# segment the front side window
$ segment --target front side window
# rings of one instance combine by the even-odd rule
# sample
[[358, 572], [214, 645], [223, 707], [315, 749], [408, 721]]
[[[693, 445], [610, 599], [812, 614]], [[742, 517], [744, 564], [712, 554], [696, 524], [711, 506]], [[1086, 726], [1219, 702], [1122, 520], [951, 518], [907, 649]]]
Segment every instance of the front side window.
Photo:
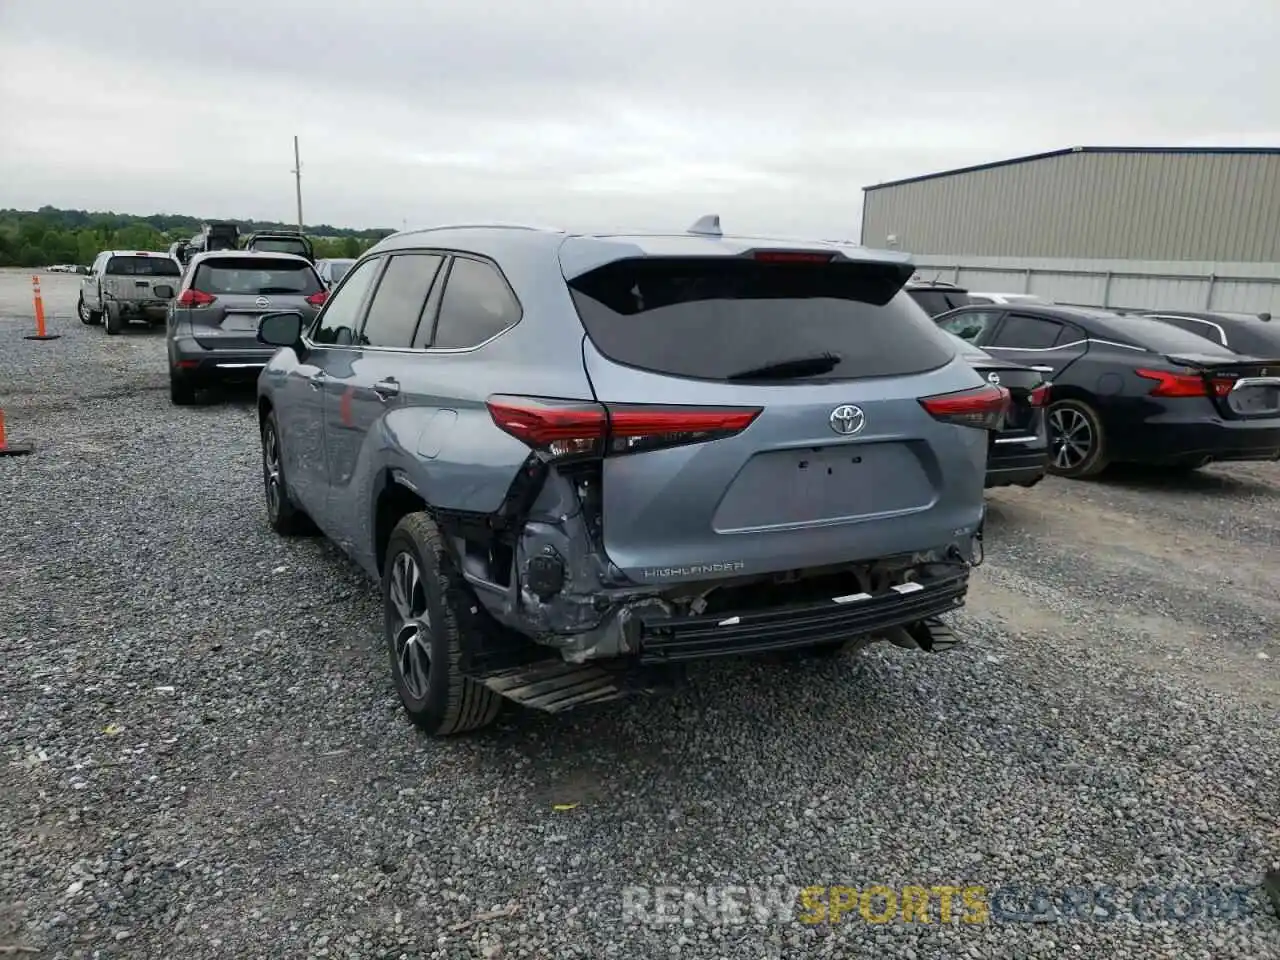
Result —
[[348, 276], [345, 281], [328, 300], [319, 317], [311, 338], [314, 343], [322, 345], [349, 346], [354, 344], [362, 305], [366, 294], [382, 262], [381, 258], [376, 257], [365, 261]]

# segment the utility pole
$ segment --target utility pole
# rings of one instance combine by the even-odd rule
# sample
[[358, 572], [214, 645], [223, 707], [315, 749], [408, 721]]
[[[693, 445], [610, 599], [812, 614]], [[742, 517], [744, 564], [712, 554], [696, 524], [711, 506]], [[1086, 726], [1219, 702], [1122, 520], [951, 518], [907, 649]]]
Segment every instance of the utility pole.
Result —
[[295, 176], [298, 232], [302, 233], [304, 228], [303, 221], [303, 213], [301, 183], [301, 166], [299, 156], [299, 146], [298, 137], [295, 135], [293, 139], [295, 159], [295, 168], [291, 171]]

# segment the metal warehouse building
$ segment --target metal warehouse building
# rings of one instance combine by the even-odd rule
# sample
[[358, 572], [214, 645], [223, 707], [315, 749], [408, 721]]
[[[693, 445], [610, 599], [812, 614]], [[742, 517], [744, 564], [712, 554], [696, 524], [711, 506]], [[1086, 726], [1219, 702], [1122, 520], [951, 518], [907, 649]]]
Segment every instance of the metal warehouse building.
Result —
[[1036, 293], [1061, 302], [1099, 306], [1212, 309], [1280, 313], [1280, 148], [1170, 148], [1077, 147], [864, 187], [862, 243], [912, 252], [924, 276], [952, 280], [975, 290]]

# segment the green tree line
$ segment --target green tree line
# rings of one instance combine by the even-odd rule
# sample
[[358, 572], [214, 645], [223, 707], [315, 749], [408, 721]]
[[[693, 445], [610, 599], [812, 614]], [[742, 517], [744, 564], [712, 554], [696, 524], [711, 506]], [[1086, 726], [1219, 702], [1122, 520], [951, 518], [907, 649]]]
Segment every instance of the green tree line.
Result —
[[[60, 209], [45, 205], [35, 212], [0, 208], [0, 266], [39, 267], [61, 263], [89, 265], [100, 251], [110, 249], [166, 251], [171, 243], [194, 236], [206, 220], [192, 216], [161, 214], [147, 216]], [[374, 243], [393, 232], [389, 229], [354, 230], [322, 224], [306, 226], [305, 231], [312, 241], [318, 258], [356, 257]], [[255, 231], [289, 228], [293, 225], [272, 221], [236, 220], [242, 235]]]

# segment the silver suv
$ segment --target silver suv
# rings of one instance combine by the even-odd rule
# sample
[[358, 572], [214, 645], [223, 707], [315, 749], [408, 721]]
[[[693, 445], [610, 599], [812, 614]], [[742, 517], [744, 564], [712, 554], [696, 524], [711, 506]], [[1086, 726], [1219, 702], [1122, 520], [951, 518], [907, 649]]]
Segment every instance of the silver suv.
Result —
[[446, 227], [393, 234], [365, 254], [339, 284], [313, 324], [294, 312], [264, 316], [258, 336], [279, 349], [260, 377], [258, 402], [268, 518], [282, 535], [319, 528], [382, 585], [385, 636], [394, 683], [410, 718], [435, 735], [477, 728], [493, 720], [503, 697], [549, 710], [616, 697], [649, 671], [631, 667], [763, 651], [832, 651], [878, 638], [929, 651], [954, 642], [938, 616], [961, 605], [980, 545], [988, 431], [1001, 427], [1008, 391], [985, 382], [902, 291], [914, 268], [901, 256], [844, 245], [721, 236], [717, 218], [705, 218], [686, 235], [592, 236], [509, 226]]

